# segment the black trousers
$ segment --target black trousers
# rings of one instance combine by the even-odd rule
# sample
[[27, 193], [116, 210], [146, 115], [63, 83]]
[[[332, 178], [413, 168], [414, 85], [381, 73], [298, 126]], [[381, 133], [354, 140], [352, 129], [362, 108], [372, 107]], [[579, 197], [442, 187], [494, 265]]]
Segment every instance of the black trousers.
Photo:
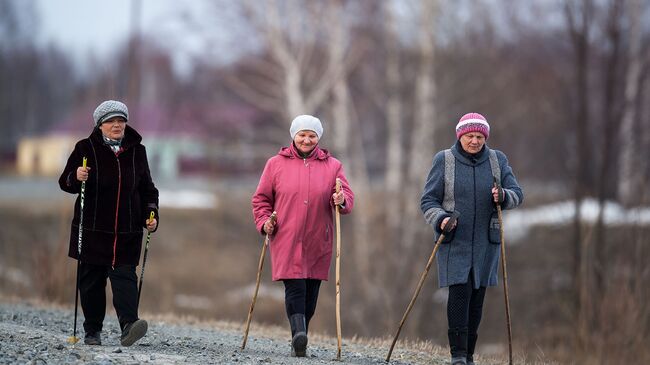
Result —
[[283, 282], [285, 286], [285, 304], [287, 316], [290, 318], [293, 314], [305, 314], [307, 330], [309, 326], [309, 323], [315, 312], [321, 281], [316, 279], [285, 279]]
[[131, 265], [121, 265], [114, 268], [110, 266], [86, 264], [82, 262], [80, 266], [80, 280], [79, 287], [81, 304], [85, 319], [83, 325], [86, 333], [94, 333], [102, 330], [106, 309], [106, 288], [107, 278], [110, 278], [113, 297], [113, 303], [121, 329], [127, 324], [138, 320], [137, 298], [138, 294], [135, 266]]
[[478, 330], [482, 316], [483, 304], [485, 296], [486, 287], [481, 287], [474, 289], [473, 273], [470, 271], [469, 277], [466, 283], [449, 286], [449, 291], [447, 307], [448, 320], [448, 324], [450, 331], [455, 331], [467, 334], [469, 338], [466, 346], [459, 346], [461, 350], [459, 354], [454, 353], [454, 347], [452, 344], [452, 356], [459, 355], [465, 355], [465, 348], [468, 356], [472, 356], [476, 340]]

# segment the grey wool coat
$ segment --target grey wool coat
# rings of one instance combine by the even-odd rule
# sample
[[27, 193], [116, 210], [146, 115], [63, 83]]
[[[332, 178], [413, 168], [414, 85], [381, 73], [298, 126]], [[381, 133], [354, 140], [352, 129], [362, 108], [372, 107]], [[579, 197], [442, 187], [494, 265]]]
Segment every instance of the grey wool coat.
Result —
[[428, 176], [421, 199], [421, 209], [427, 222], [433, 226], [436, 241], [440, 234], [440, 223], [454, 211], [460, 212], [456, 228], [446, 236], [437, 253], [438, 276], [440, 287], [466, 283], [472, 270], [475, 288], [497, 285], [498, 264], [500, 253], [500, 235], [496, 208], [491, 191], [493, 184], [493, 176], [496, 176], [504, 190], [505, 198], [501, 209], [513, 209], [523, 202], [523, 193], [508, 163], [507, 157], [501, 151], [489, 149], [486, 143], [482, 151], [473, 156], [459, 151], [463, 149], [458, 141], [450, 149], [438, 152], [434, 157], [433, 164]]

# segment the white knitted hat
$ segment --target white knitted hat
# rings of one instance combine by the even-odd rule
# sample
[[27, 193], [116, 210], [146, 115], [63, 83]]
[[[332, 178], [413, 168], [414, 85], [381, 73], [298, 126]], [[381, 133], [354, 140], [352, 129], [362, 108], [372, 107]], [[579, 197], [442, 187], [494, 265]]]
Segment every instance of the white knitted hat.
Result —
[[323, 134], [323, 128], [321, 123], [319, 119], [313, 116], [309, 115], [299, 115], [292, 121], [290, 129], [290, 134], [293, 139], [298, 132], [302, 130], [309, 130], [315, 132], [319, 139], [321, 139]]

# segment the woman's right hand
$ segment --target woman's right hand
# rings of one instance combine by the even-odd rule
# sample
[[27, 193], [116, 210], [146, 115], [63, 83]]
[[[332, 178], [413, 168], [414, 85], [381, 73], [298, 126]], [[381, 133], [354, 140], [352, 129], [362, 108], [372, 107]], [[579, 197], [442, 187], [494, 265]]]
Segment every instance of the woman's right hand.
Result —
[[77, 180], [83, 182], [83, 181], [87, 181], [88, 177], [88, 174], [90, 170], [90, 167], [83, 167], [81, 166], [77, 168], [76, 174]]
[[276, 222], [274, 222], [270, 217], [264, 224], [264, 230], [266, 234], [271, 235], [273, 234]]
[[[443, 219], [440, 225], [441, 231], [444, 231], [444, 229], [450, 218], [451, 217], [447, 217]], [[452, 229], [454, 229], [456, 226], [457, 221], [456, 220], [451, 228]]]

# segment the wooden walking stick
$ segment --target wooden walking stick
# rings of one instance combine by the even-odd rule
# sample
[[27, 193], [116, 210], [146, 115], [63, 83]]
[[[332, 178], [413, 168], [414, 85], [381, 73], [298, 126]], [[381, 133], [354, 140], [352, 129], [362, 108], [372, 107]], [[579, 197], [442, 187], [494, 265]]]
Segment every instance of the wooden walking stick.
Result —
[[[509, 300], [508, 290], [507, 273], [505, 242], [504, 237], [501, 205], [498, 201], [496, 204], [497, 210], [500, 233], [501, 243], [501, 265], [503, 278], [504, 290], [504, 295], [506, 316], [507, 332], [508, 336], [509, 358], [509, 365], [513, 365], [512, 348], [512, 337], [511, 324]], [[494, 186], [501, 192], [502, 190], [495, 177], [494, 182]]]
[[431, 255], [421, 276], [415, 292], [402, 318], [392, 343], [385, 362], [389, 362], [392, 353], [402, 328], [417, 298], [432, 264], [434, 258], [441, 243], [444, 239], [446, 234], [448, 234], [454, 227], [460, 213], [455, 211], [452, 214], [435, 244]]
[[[85, 196], [85, 190], [86, 182], [82, 180], [80, 191], [80, 215], [78, 235], [78, 254], [76, 276], [75, 301], [74, 323], [73, 328], [73, 335], [68, 338], [68, 343], [75, 344], [80, 340], [76, 336], [77, 321], [78, 305], [79, 289], [80, 279], [80, 267], [82, 246], [83, 224], [83, 215]], [[87, 166], [87, 158], [83, 157], [82, 163], [82, 167], [85, 169]]]
[[[246, 345], [249, 331], [250, 324], [259, 289], [263, 266], [265, 257], [266, 249], [269, 243], [269, 234], [267, 233], [265, 237], [262, 249], [259, 260], [258, 267], [256, 282], [254, 293], [247, 318], [245, 332], [241, 349], [244, 350]], [[277, 212], [274, 211], [269, 219], [275, 224], [277, 217]]]
[[[336, 256], [336, 307], [335, 311], [336, 317], [337, 343], [338, 346], [337, 351], [337, 360], [340, 361], [342, 344], [341, 331], [340, 304], [340, 264], [341, 242], [340, 215], [340, 206], [336, 205], [335, 209], [336, 231], [336, 239], [337, 243]], [[341, 189], [341, 181], [338, 177], [336, 180], [336, 193], [339, 193]]]

